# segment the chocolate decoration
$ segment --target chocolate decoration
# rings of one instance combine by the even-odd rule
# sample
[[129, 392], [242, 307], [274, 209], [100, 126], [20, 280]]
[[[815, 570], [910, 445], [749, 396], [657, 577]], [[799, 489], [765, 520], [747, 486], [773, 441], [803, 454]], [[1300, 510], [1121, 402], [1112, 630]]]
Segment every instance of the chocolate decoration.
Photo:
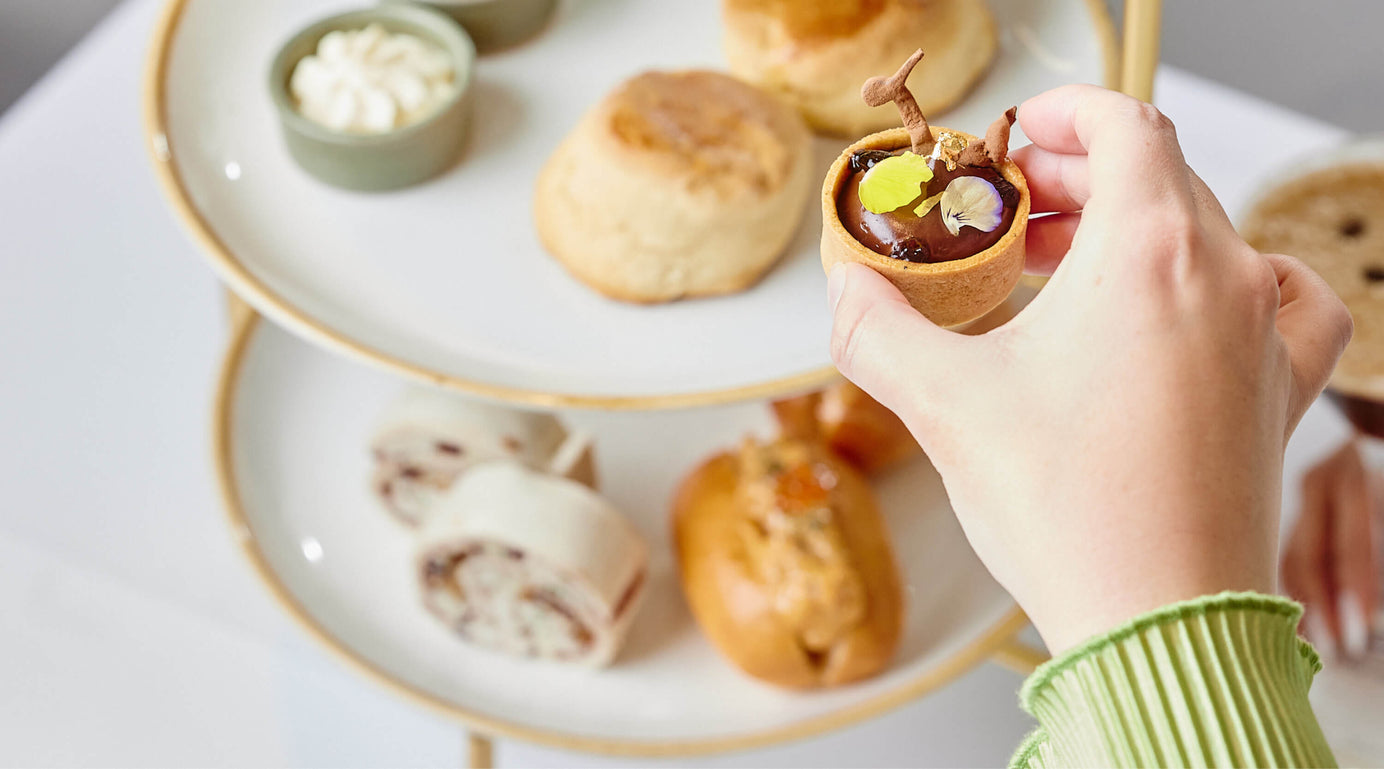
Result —
[[1378, 402], [1328, 389], [1327, 394], [1330, 399], [1358, 431], [1376, 438], [1384, 439], [1384, 405]]
[[1363, 220], [1357, 217], [1352, 217], [1343, 222], [1340, 228], [1340, 233], [1343, 237], [1350, 238], [1359, 238], [1364, 232], [1365, 228], [1365, 224]]
[[1376, 283], [1384, 281], [1384, 267], [1376, 265], [1372, 265], [1363, 269], [1363, 275], [1366, 280], [1371, 283]]
[[957, 161], [962, 165], [973, 166], [989, 166], [1002, 164], [1007, 158], [1010, 129], [1016, 119], [1017, 107], [1011, 107], [987, 129], [986, 136], [982, 139], [975, 139], [964, 149]]
[[[1018, 191], [992, 168], [960, 166], [950, 171], [941, 161], [934, 164], [934, 177], [915, 200], [891, 213], [875, 214], [865, 209], [859, 198], [859, 186], [863, 173], [857, 172], [843, 185], [837, 201], [837, 211], [844, 228], [863, 245], [879, 254], [918, 263], [937, 263], [968, 258], [996, 244], [1012, 225], [1018, 201]], [[963, 226], [957, 235], [951, 235], [943, 221], [939, 204], [921, 218], [914, 214], [913, 209], [925, 198], [943, 191], [951, 180], [960, 176], [976, 176], [994, 184], [1004, 207], [1000, 224], [991, 232], [983, 232], [973, 227]]]
[[931, 129], [916, 100], [906, 86], [906, 81], [914, 68], [924, 55], [923, 49], [917, 49], [891, 77], [872, 77], [863, 84], [861, 93], [863, 101], [869, 106], [878, 107], [893, 101], [898, 110], [903, 124], [910, 136], [912, 152], [919, 155], [926, 155], [933, 143]]

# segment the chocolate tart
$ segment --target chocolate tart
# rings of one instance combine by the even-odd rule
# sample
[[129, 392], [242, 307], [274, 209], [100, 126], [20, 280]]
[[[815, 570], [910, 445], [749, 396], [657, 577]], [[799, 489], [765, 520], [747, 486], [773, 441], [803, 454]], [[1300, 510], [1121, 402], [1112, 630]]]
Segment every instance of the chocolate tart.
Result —
[[[823, 267], [828, 273], [837, 263], [854, 262], [866, 265], [888, 278], [903, 294], [914, 308], [940, 326], [959, 326], [980, 318], [1003, 302], [1021, 277], [1025, 260], [1025, 236], [1030, 207], [1030, 194], [1024, 176], [1015, 163], [1008, 158], [993, 168], [1019, 192], [1011, 227], [994, 245], [966, 258], [934, 263], [916, 263], [880, 254], [863, 245], [842, 224], [838, 210], [838, 200], [842, 189], [852, 176], [851, 157], [863, 149], [892, 151], [910, 147], [910, 136], [905, 128], [899, 127], [869, 135], [846, 148], [832, 165], [825, 178], [821, 196], [823, 220], [821, 255]], [[931, 130], [934, 141], [946, 132], [958, 136], [969, 143], [976, 137], [951, 129], [932, 125]]]

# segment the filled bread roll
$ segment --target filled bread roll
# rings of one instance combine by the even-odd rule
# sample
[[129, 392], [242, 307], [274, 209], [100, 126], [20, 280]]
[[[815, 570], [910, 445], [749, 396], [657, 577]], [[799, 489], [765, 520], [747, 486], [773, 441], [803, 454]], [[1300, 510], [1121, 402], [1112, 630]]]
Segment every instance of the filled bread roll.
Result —
[[709, 71], [647, 72], [626, 81], [590, 110], [548, 159], [537, 180], [534, 204], [535, 225], [544, 247], [576, 277], [606, 296], [625, 301], [651, 303], [741, 291], [756, 282], [777, 260], [798, 230], [811, 184], [810, 134], [798, 115], [779, 100], [729, 76]]
[[442, 499], [419, 535], [418, 565], [425, 607], [462, 638], [481, 647], [506, 654], [593, 666], [607, 665], [614, 658], [633, 619], [645, 582], [648, 548], [629, 522], [597, 493], [575, 481], [536, 472], [510, 460], [479, 464], [466, 473]]
[[869, 107], [860, 100], [860, 84], [868, 78], [890, 72], [915, 49], [924, 48], [927, 57], [906, 82], [925, 114], [940, 114], [967, 94], [989, 66], [997, 49], [996, 25], [983, 0], [722, 0], [726, 58], [733, 73], [751, 83], [782, 96], [798, 108], [814, 130], [851, 138], [901, 125], [893, 107]]
[[767, 446], [748, 441], [740, 451], [717, 455], [691, 473], [677, 493], [673, 511], [673, 530], [682, 583], [695, 618], [715, 646], [734, 663], [752, 676], [780, 685], [801, 688], [842, 684], [872, 675], [886, 666], [899, 640], [903, 608], [899, 580], [885, 527], [866, 479], [820, 444], [783, 438]]
[[880, 472], [920, 453], [921, 449], [906, 426], [895, 414], [850, 382], [843, 381], [820, 392], [774, 402], [772, 407], [785, 435], [806, 440], [818, 439], [825, 442], [831, 449], [867, 474]]
[[[538, 469], [550, 469], [569, 436], [556, 417], [466, 399], [434, 389], [412, 388], [392, 403], [380, 418], [370, 445], [375, 463], [372, 488], [388, 511], [405, 523], [416, 526], [425, 519], [436, 500], [449, 489], [464, 470], [478, 462], [506, 458]], [[589, 466], [579, 472], [588, 474]]]

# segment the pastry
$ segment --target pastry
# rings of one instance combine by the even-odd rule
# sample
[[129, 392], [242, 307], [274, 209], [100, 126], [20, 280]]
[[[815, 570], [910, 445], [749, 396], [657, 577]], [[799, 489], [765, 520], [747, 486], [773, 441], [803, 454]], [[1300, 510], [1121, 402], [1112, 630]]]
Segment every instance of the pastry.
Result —
[[427, 517], [437, 499], [450, 488], [464, 470], [479, 462], [507, 457], [533, 468], [568, 474], [575, 473], [582, 482], [595, 482], [589, 454], [571, 458], [562, 457], [563, 452], [586, 450], [586, 440], [570, 441], [567, 431], [555, 417], [466, 399], [434, 389], [413, 388], [394, 401], [380, 418], [370, 445], [375, 464], [372, 488], [388, 511], [408, 525], [418, 525]]
[[810, 134], [799, 117], [779, 100], [724, 74], [696, 71], [643, 73], [623, 83], [587, 113], [548, 159], [537, 180], [534, 203], [535, 224], [544, 247], [578, 279], [611, 298], [642, 304], [737, 292], [754, 284], [770, 269], [795, 235], [810, 190]]
[[645, 585], [647, 547], [631, 524], [594, 491], [575, 481], [541, 473], [516, 462], [500, 460], [476, 465], [438, 503], [436, 512], [420, 530], [417, 562], [424, 603], [428, 610], [466, 641], [505, 654], [592, 666], [612, 662], [632, 621]]
[[988, 68], [996, 53], [996, 25], [983, 0], [722, 0], [726, 56], [733, 73], [751, 83], [782, 96], [797, 107], [815, 130], [850, 138], [900, 125], [896, 114], [884, 107], [860, 102], [857, 84], [878, 72], [885, 71], [919, 47], [928, 52], [928, 66], [912, 75], [908, 84], [925, 113], [941, 113], [966, 95]]
[[878, 473], [920, 453], [921, 449], [906, 426], [895, 414], [852, 383], [844, 381], [819, 392], [773, 402], [772, 407], [784, 435], [805, 440], [820, 440], [839, 455], [867, 474]]
[[821, 246], [822, 266], [828, 271], [841, 262], [857, 262], [875, 269], [898, 287], [913, 307], [940, 326], [960, 326], [981, 317], [1004, 301], [1021, 277], [1024, 264], [1024, 239], [1031, 202], [1024, 175], [1008, 156], [1009, 131], [1016, 112], [1012, 108], [993, 123], [983, 139], [946, 128], [930, 126], [904, 82], [923, 54], [917, 50], [893, 76], [869, 79], [860, 93], [865, 101], [876, 105], [894, 101], [906, 126], [870, 135], [849, 146], [832, 165], [824, 182], [821, 201], [824, 219]]
[[1259, 251], [1294, 255], [1320, 274], [1345, 303], [1354, 321], [1354, 334], [1332, 377], [1329, 391], [1357, 427], [1368, 434], [1384, 435], [1384, 357], [1384, 160], [1333, 166], [1298, 176], [1265, 195], [1247, 216], [1241, 229], [1246, 240]]
[[1300, 258], [1326, 280], [1350, 309], [1356, 330], [1333, 376], [1332, 387], [1384, 398], [1384, 162], [1323, 169], [1294, 179], [1263, 197], [1246, 218], [1241, 230], [1248, 243], [1262, 252], [1282, 253]]
[[885, 526], [867, 481], [853, 468], [819, 443], [784, 438], [764, 446], [748, 440], [739, 451], [718, 454], [692, 472], [678, 490], [673, 507], [673, 532], [682, 585], [695, 619], [718, 650], [746, 673], [777, 685], [800, 688], [836, 685], [868, 677], [887, 665], [899, 640], [903, 607], [898, 577]]

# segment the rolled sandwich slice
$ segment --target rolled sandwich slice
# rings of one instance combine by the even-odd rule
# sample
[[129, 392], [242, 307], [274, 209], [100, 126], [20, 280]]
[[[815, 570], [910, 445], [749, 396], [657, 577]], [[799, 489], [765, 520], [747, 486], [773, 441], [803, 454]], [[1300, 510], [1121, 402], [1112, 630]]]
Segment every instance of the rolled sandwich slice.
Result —
[[[571, 437], [556, 417], [461, 398], [444, 392], [423, 388], [413, 388], [394, 401], [381, 417], [370, 445], [376, 463], [371, 487], [389, 512], [405, 523], [414, 526], [422, 523], [435, 503], [468, 467], [484, 461], [507, 458], [537, 469], [549, 469]], [[590, 474], [589, 465], [578, 473]], [[570, 468], [559, 468], [558, 472], [567, 473]], [[591, 483], [594, 478], [578, 478]]]
[[513, 461], [495, 461], [472, 467], [440, 501], [434, 514], [421, 530], [417, 562], [425, 607], [464, 639], [486, 649], [512, 655], [600, 667], [613, 661], [631, 624], [644, 589], [649, 549], [630, 523], [601, 496], [579, 482], [537, 472]]

